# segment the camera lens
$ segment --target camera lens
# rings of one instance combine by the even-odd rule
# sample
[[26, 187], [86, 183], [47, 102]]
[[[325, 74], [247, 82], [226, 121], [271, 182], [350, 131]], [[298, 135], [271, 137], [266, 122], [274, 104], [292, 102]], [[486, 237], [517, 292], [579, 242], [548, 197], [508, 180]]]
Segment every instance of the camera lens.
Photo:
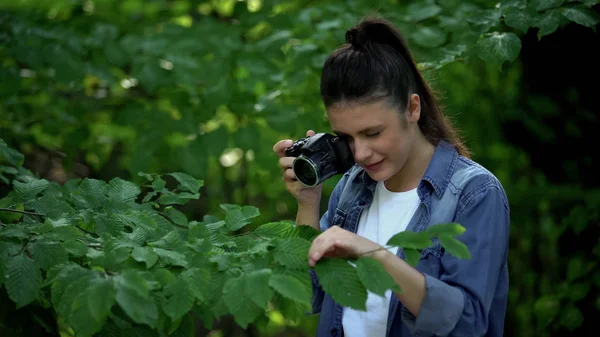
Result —
[[297, 179], [305, 185], [310, 187], [318, 185], [318, 170], [316, 166], [309, 160], [303, 157], [297, 157], [293, 164], [294, 168], [294, 172]]

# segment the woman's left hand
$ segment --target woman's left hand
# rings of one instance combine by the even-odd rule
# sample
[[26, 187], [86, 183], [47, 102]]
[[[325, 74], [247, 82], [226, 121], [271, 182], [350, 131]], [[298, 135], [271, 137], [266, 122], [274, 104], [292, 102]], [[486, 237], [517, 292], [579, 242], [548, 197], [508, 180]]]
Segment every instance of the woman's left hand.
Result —
[[308, 256], [308, 262], [311, 268], [323, 257], [357, 257], [362, 254], [367, 253], [373, 253], [378, 250], [383, 249], [381, 245], [367, 239], [337, 226], [333, 226], [322, 233], [313, 240]]

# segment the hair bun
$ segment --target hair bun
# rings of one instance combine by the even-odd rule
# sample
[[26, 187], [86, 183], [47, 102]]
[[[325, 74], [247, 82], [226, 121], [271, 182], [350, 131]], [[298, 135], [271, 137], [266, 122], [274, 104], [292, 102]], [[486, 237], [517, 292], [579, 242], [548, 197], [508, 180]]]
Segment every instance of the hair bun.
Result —
[[365, 32], [356, 28], [351, 28], [346, 32], [345, 36], [346, 38], [346, 42], [350, 44], [356, 49], [361, 49], [366, 43], [368, 39], [368, 37], [365, 33]]

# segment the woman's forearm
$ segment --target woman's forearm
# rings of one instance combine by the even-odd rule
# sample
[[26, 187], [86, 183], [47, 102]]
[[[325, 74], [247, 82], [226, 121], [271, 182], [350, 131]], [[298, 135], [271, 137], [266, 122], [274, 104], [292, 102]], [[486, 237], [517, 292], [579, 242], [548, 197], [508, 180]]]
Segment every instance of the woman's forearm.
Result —
[[390, 274], [396, 283], [402, 289], [402, 293], [395, 293], [399, 299], [408, 310], [417, 318], [425, 295], [425, 279], [424, 275], [388, 250], [383, 249], [375, 252], [372, 256], [382, 264], [387, 272]]
[[314, 228], [320, 231], [320, 227], [319, 222], [320, 218], [319, 213], [320, 210], [319, 205], [320, 204], [312, 205], [298, 204], [298, 210], [296, 220], [296, 225], [309, 225]]

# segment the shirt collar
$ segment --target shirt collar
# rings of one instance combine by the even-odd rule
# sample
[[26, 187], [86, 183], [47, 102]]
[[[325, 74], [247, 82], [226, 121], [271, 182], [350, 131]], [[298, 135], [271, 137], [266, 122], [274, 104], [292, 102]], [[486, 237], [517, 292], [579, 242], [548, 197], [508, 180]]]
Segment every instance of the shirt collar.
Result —
[[437, 145], [431, 160], [422, 180], [428, 182], [433, 188], [437, 196], [441, 197], [446, 189], [452, 176], [458, 155], [458, 153], [454, 146], [443, 140]]

